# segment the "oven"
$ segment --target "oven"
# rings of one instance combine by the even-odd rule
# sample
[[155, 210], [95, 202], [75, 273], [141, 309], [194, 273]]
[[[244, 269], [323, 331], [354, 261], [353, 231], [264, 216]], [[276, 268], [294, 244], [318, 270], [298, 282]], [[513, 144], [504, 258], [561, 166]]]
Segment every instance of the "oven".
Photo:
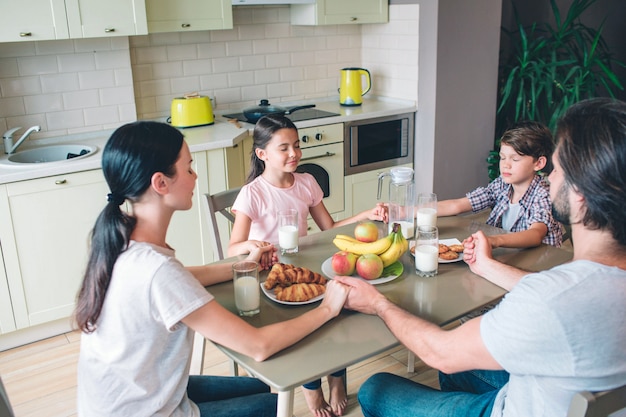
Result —
[[396, 115], [353, 121], [345, 123], [345, 140], [344, 147], [347, 157], [345, 161], [345, 176], [404, 164], [413, 163], [414, 132], [415, 112]]
[[343, 123], [332, 124], [298, 129], [300, 140], [300, 147], [303, 154], [296, 172], [307, 172], [315, 177], [324, 193], [323, 203], [330, 214], [339, 213], [344, 211], [344, 150], [343, 136], [344, 130]]

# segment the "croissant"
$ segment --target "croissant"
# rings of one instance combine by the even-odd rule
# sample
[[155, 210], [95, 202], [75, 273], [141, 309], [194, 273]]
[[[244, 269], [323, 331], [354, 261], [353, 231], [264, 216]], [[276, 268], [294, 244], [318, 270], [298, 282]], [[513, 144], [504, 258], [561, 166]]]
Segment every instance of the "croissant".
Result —
[[281, 301], [296, 302], [302, 302], [306, 301], [325, 293], [325, 285], [313, 283], [299, 283], [286, 287], [276, 287], [275, 292], [276, 299]]
[[325, 285], [327, 280], [321, 275], [306, 268], [297, 267], [287, 264], [277, 263], [272, 267], [264, 284], [265, 288], [269, 290], [277, 286], [287, 287], [294, 284], [305, 283], [312, 283]]

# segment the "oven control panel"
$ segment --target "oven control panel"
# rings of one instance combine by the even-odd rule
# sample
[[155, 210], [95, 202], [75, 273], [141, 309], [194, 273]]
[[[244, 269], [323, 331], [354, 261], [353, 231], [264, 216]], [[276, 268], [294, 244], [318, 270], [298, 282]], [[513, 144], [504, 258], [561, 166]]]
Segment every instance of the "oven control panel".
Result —
[[305, 128], [299, 128], [298, 131], [300, 139], [300, 149], [310, 148], [323, 145], [327, 145], [333, 143], [343, 143], [344, 128], [343, 123], [335, 123], [337, 124], [323, 125]]

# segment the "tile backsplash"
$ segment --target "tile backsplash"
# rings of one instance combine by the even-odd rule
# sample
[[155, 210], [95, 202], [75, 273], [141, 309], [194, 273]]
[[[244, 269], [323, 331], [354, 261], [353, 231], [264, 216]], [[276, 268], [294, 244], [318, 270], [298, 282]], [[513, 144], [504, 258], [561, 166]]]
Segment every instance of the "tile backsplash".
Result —
[[366, 67], [372, 74], [372, 94], [417, 101], [418, 4], [390, 5], [390, 22], [386, 24], [311, 26], [290, 26], [288, 6], [234, 7], [234, 30], [152, 34], [144, 36], [13, 43], [0, 43], [0, 131], [19, 126], [41, 125], [42, 131], [32, 136], [38, 138], [114, 128], [129, 121], [168, 116], [172, 98], [193, 91], [216, 98], [217, 110], [237, 109], [254, 104], [263, 97], [275, 103], [337, 96], [340, 68], [352, 66]]

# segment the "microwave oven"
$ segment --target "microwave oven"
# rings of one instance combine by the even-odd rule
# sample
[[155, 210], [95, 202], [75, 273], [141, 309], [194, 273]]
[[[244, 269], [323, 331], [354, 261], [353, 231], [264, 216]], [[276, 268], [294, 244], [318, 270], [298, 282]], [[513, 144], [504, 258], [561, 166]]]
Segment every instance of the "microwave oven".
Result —
[[406, 113], [397, 115], [346, 122], [344, 129], [345, 167], [345, 176], [409, 163], [413, 163], [415, 113]]

